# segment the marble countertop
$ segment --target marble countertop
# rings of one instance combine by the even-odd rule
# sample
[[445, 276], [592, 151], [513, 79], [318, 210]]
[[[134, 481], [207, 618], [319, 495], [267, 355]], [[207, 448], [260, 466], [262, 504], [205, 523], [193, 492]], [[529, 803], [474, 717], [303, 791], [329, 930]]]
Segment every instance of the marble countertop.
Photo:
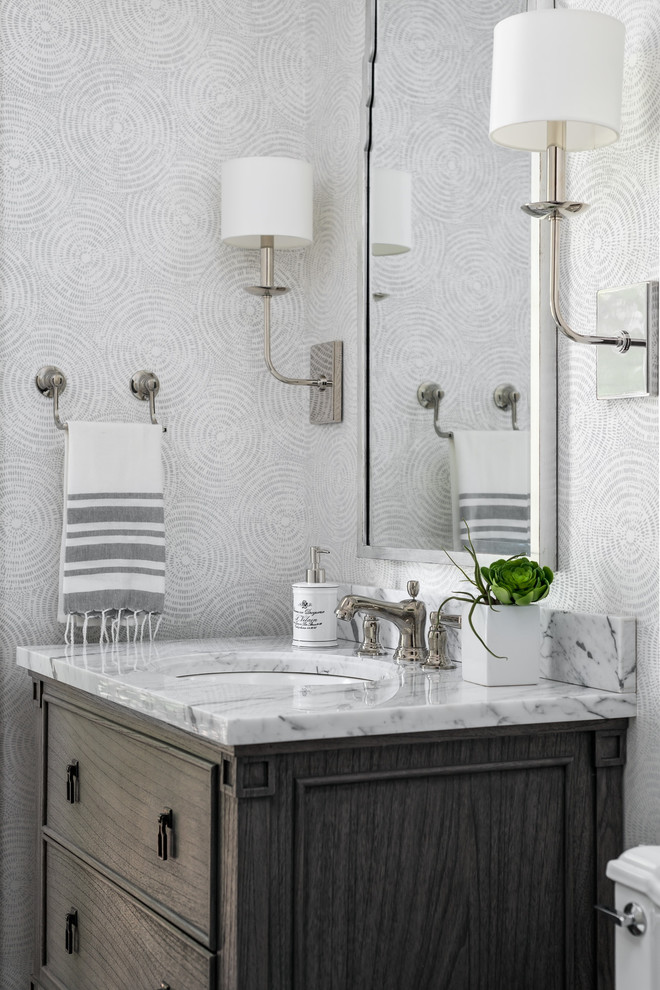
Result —
[[[273, 743], [483, 727], [568, 722], [636, 716], [636, 696], [542, 679], [538, 685], [488, 688], [462, 681], [460, 665], [452, 671], [425, 670], [415, 665], [397, 666], [389, 656], [377, 659], [356, 658], [349, 643], [327, 650], [294, 649], [286, 638], [238, 638], [178, 641], [108, 646], [34, 646], [17, 648], [17, 663], [38, 675], [47, 677], [226, 745]], [[336, 680], [317, 676], [328, 673], [339, 675]], [[286, 677], [270, 676], [276, 671]]]

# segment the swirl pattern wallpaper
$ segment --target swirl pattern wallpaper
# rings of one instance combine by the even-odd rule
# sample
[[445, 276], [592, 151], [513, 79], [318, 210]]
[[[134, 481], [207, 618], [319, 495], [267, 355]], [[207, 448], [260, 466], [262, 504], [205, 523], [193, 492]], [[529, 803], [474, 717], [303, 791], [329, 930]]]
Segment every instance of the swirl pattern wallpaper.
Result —
[[[129, 393], [129, 378], [140, 369], [154, 371], [162, 381], [156, 407], [166, 433], [167, 606], [161, 634], [166, 638], [289, 633], [292, 582], [302, 577], [310, 543], [329, 546], [328, 576], [343, 582], [401, 588], [414, 576], [432, 607], [457, 584], [451, 567], [368, 560], [357, 557], [358, 395], [357, 367], [362, 226], [364, 1], [343, 0], [1, 0], [2, 286], [0, 461], [0, 988], [26, 990], [31, 965], [35, 840], [35, 739], [29, 680], [14, 665], [17, 644], [61, 642], [56, 616], [64, 438], [52, 422], [52, 406], [35, 389], [34, 375], [47, 362], [59, 366], [69, 379], [60, 410], [65, 420], [146, 421], [147, 407]], [[660, 843], [660, 665], [658, 637], [658, 406], [656, 399], [596, 403], [593, 350], [559, 342], [559, 570], [551, 605], [638, 617], [639, 717], [631, 730], [626, 785], [626, 844]], [[620, 143], [596, 155], [571, 155], [568, 194], [593, 206], [569, 227], [566, 249], [566, 310], [577, 328], [592, 326], [597, 288], [658, 277], [658, 136], [660, 132], [660, 10], [655, 0], [590, 0], [590, 6], [623, 19], [627, 28], [623, 134]], [[345, 418], [339, 427], [310, 427], [307, 391], [279, 384], [263, 368], [260, 301], [242, 290], [258, 279], [258, 254], [220, 243], [220, 163], [231, 157], [273, 154], [307, 158], [315, 173], [315, 241], [310, 249], [276, 254], [276, 281], [292, 290], [273, 304], [274, 360], [289, 375], [307, 374], [310, 343], [342, 338], [345, 349]], [[401, 59], [419, 57], [419, 27], [434, 18], [434, 5], [420, 2], [421, 14], [393, 39]], [[509, 233], [490, 231], [490, 250], [520, 254]], [[451, 285], [452, 306], [460, 307], [460, 285]], [[464, 30], [469, 33], [476, 8], [470, 4]], [[467, 245], [465, 267], [476, 264]]]

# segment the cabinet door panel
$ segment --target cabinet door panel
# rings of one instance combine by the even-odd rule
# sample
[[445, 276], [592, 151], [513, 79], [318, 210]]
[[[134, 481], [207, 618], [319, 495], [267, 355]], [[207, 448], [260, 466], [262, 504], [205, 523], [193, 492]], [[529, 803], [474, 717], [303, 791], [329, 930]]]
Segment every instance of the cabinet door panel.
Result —
[[389, 779], [384, 775], [355, 774], [345, 783], [340, 777], [299, 780], [296, 807], [297, 874], [295, 888], [295, 990], [403, 990], [568, 990], [565, 920], [571, 913], [567, 876], [566, 821], [570, 759], [540, 768], [457, 767], [418, 773], [413, 779]]
[[[212, 954], [124, 894], [114, 885], [50, 841], [46, 848], [47, 877], [45, 974], [69, 988], [117, 990], [154, 990], [163, 982], [174, 990], [212, 990], [215, 986], [215, 961]], [[66, 946], [66, 919], [74, 910], [76, 923], [70, 926], [71, 953]]]
[[[146, 737], [85, 716], [50, 702], [48, 714], [47, 795], [45, 823], [50, 833], [83, 851], [122, 880], [131, 891], [170, 917], [176, 914], [185, 930], [211, 946], [214, 928], [211, 908], [213, 863], [215, 765], [151, 741]], [[170, 826], [158, 820], [165, 809], [172, 812]], [[76, 762], [74, 776], [66, 767]]]

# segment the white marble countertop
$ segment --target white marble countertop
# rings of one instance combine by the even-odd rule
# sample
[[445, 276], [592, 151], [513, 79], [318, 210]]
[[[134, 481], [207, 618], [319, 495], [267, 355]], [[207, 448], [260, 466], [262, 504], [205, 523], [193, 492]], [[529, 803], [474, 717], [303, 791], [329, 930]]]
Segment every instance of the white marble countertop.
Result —
[[[483, 727], [568, 722], [636, 716], [636, 694], [618, 693], [543, 679], [537, 685], [488, 688], [462, 681], [460, 666], [450, 671], [424, 670], [415, 665], [398, 666], [389, 656], [376, 660], [353, 657], [351, 644], [320, 651], [294, 649], [286, 638], [246, 638], [177, 641], [111, 646], [30, 646], [17, 649], [17, 663], [34, 672], [226, 745], [273, 743]], [[262, 683], [248, 683], [256, 670], [267, 674]], [[338, 681], [324, 681], [316, 675], [330, 672], [340, 675]], [[281, 672], [287, 676], [276, 678], [266, 672]]]

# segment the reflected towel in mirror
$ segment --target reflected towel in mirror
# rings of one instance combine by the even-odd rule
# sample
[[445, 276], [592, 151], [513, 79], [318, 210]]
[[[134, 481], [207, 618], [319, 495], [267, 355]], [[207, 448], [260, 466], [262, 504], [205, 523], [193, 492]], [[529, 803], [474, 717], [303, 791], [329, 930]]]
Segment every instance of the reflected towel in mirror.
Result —
[[162, 428], [152, 424], [69, 422], [64, 471], [64, 517], [61, 554], [58, 619], [66, 623], [65, 642], [72, 641], [75, 625], [82, 625], [84, 642], [90, 620], [101, 627], [101, 641], [107, 638], [117, 641], [124, 623], [127, 637], [147, 634], [153, 636], [164, 607], [165, 541], [161, 448]]
[[530, 552], [530, 436], [528, 431], [454, 431], [451, 442], [454, 547], [459, 548], [467, 542], [467, 522], [475, 549], [505, 557]]

